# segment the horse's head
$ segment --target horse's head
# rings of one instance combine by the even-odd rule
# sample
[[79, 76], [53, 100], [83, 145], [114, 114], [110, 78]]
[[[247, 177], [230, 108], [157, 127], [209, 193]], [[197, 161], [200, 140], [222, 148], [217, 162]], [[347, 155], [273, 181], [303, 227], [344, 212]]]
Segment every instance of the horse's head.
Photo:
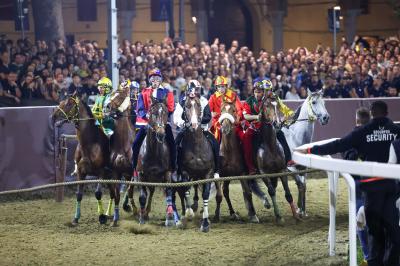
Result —
[[200, 99], [197, 97], [187, 97], [187, 98], [184, 105], [185, 121], [187, 123], [191, 125], [190, 130], [196, 130], [198, 129], [201, 122], [201, 106]]
[[57, 123], [57, 126], [61, 126], [64, 122], [69, 122], [78, 119], [79, 113], [79, 99], [75, 96], [71, 96], [65, 100], [60, 102], [59, 106], [55, 108], [54, 113], [53, 111], [52, 118], [54, 123]]
[[260, 109], [261, 119], [262, 122], [271, 124], [277, 120], [277, 103], [275, 99], [273, 98], [267, 97], [263, 97], [261, 111]]
[[149, 112], [149, 126], [151, 130], [155, 132], [157, 141], [159, 142], [163, 142], [165, 137], [165, 128], [167, 124], [168, 120], [168, 111], [166, 103], [166, 100], [160, 101], [159, 101], [155, 98], [152, 97], [152, 101], [151, 106]]
[[237, 116], [237, 112], [236, 107], [234, 102], [223, 101], [222, 105], [221, 106], [221, 114], [218, 121], [221, 125], [221, 130], [222, 134], [228, 134], [231, 132]]
[[329, 122], [330, 116], [327, 110], [326, 109], [323, 97], [323, 92], [324, 91], [320, 90], [316, 92], [312, 92], [308, 90], [307, 105], [308, 103], [308, 115], [310, 120], [313, 120], [317, 119], [320, 123], [321, 125], [325, 125]]
[[[104, 107], [108, 112], [116, 111], [124, 102], [127, 97], [129, 97], [129, 92], [130, 94], [129, 88], [127, 89], [119, 89], [113, 92], [112, 93], [110, 96], [110, 100], [108, 101]], [[127, 110], [130, 106], [130, 101], [129, 104], [123, 107], [123, 111]]]

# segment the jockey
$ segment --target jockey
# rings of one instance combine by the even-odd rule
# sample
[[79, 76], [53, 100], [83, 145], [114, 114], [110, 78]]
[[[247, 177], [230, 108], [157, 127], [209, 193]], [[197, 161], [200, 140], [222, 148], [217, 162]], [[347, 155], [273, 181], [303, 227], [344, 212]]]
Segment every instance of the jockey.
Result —
[[99, 94], [97, 97], [95, 102], [92, 108], [92, 113], [96, 120], [95, 124], [102, 128], [107, 137], [110, 137], [113, 133], [114, 123], [112, 119], [104, 114], [104, 106], [106, 106], [105, 102], [108, 100], [110, 93], [112, 89], [112, 83], [110, 79], [106, 77], [103, 77], [98, 81], [97, 86], [98, 86]]
[[[268, 79], [262, 79], [264, 80], [256, 81], [256, 86], [260, 86], [264, 87], [266, 96], [267, 97], [275, 99], [278, 105], [278, 110], [284, 115], [284, 119], [285, 121], [290, 120], [294, 113], [295, 112], [285, 105], [279, 97], [279, 96], [274, 93], [273, 88], [272, 82]], [[286, 138], [282, 130], [278, 130], [276, 133], [278, 141], [280, 142], [284, 151], [285, 159], [286, 162], [289, 167], [294, 165], [295, 163], [292, 159], [291, 153], [290, 149], [286, 140]]]
[[131, 112], [131, 121], [132, 125], [136, 126], [136, 121], [137, 115], [136, 113], [137, 105], [139, 90], [140, 87], [138, 82], [134, 81], [132, 81], [130, 85], [130, 94]]
[[[221, 113], [221, 108], [223, 101], [231, 102], [231, 103], [235, 102], [236, 109], [237, 113], [237, 118], [236, 122], [239, 122], [242, 118], [242, 105], [239, 98], [236, 93], [232, 89], [228, 89], [228, 85], [227, 78], [223, 76], [218, 76], [215, 80], [215, 86], [217, 90], [209, 99], [209, 105], [212, 116], [212, 123], [211, 132], [213, 132], [216, 139], [220, 141], [220, 125], [219, 120]], [[241, 135], [239, 132], [240, 127], [238, 125], [236, 128], [236, 133], [241, 140]]]
[[[181, 98], [179, 103], [177, 105], [173, 115], [173, 119], [176, 126], [181, 129], [177, 135], [175, 141], [177, 148], [178, 152], [178, 159], [180, 154], [180, 146], [183, 136], [183, 134], [186, 129], [186, 122], [183, 117], [185, 116], [183, 107], [187, 98], [193, 98], [197, 97], [200, 99], [201, 109], [201, 125], [204, 134], [211, 144], [214, 155], [214, 178], [219, 178], [219, 144], [212, 133], [208, 131], [208, 124], [211, 119], [211, 113], [208, 101], [205, 97], [201, 96], [201, 87], [200, 83], [196, 80], [190, 80], [188, 83], [185, 95]], [[177, 160], [178, 170], [178, 174], [181, 174], [180, 168], [181, 170], [180, 159]]]
[[[167, 107], [169, 114], [169, 118], [174, 111], [175, 105], [173, 93], [167, 89], [161, 86], [162, 79], [162, 75], [159, 69], [154, 69], [149, 72], [148, 76], [150, 87], [143, 89], [139, 96], [137, 104], [137, 113], [136, 126], [139, 127], [139, 131], [137, 133], [132, 147], [133, 151], [133, 167], [136, 169], [138, 157], [140, 150], [140, 148], [146, 135], [147, 131], [149, 111], [151, 104], [151, 97], [155, 98], [160, 101], [166, 100]], [[171, 171], [174, 172], [176, 168], [176, 150], [175, 143], [172, 131], [170, 124], [167, 124], [165, 129], [166, 131], [166, 140], [169, 147], [171, 161]]]
[[253, 175], [257, 173], [257, 170], [254, 164], [254, 159], [253, 140], [258, 131], [261, 126], [260, 121], [259, 123], [262, 105], [262, 101], [264, 94], [265, 89], [256, 82], [253, 87], [253, 95], [247, 98], [243, 106], [243, 114], [246, 121], [250, 123], [250, 126], [246, 130], [244, 134], [242, 143], [245, 160], [249, 174], [249, 175]]

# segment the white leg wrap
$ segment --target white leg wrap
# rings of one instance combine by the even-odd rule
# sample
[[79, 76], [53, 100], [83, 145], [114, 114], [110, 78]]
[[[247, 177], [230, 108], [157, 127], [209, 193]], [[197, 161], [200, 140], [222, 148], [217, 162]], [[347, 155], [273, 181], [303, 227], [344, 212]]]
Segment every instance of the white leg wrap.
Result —
[[207, 219], [209, 217], [208, 210], [208, 200], [203, 200], [203, 219]]

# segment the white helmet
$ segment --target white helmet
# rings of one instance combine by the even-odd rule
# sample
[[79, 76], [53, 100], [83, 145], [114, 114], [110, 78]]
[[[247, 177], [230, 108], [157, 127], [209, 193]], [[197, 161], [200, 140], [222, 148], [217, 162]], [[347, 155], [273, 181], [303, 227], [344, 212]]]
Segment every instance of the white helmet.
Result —
[[193, 97], [197, 96], [200, 97], [201, 91], [201, 85], [199, 81], [195, 80], [190, 80], [187, 85], [186, 92], [187, 96], [192, 98]]

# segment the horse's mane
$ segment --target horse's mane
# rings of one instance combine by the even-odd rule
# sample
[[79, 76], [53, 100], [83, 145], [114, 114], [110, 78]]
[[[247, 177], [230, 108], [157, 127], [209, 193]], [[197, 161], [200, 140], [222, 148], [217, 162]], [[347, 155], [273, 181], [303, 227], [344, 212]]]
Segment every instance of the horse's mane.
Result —
[[299, 117], [302, 105], [301, 105], [299, 106], [298, 106], [293, 116], [293, 120], [296, 121]]
[[85, 101], [81, 99], [80, 102], [81, 100], [82, 104], [85, 108], [90, 118], [94, 118], [93, 114], [89, 106]]

